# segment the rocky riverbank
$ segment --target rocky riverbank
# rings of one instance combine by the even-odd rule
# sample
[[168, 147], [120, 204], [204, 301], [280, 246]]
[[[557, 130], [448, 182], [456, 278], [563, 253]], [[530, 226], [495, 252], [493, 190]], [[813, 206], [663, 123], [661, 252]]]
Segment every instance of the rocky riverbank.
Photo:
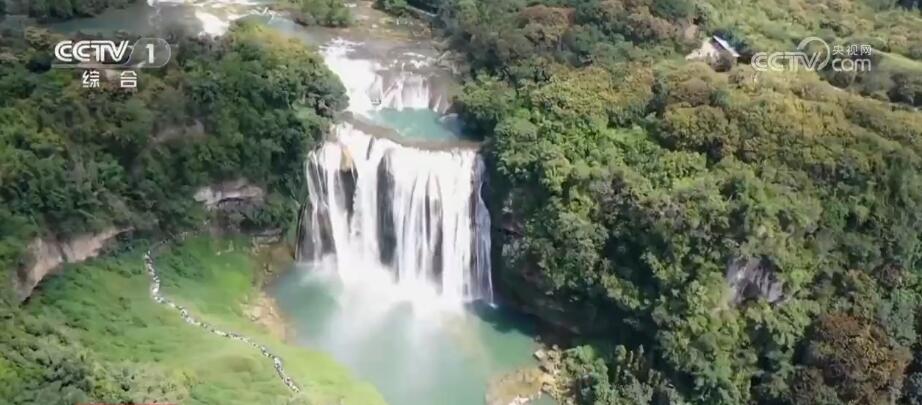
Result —
[[282, 316], [275, 300], [264, 292], [260, 290], [258, 297], [250, 305], [245, 308], [245, 313], [250, 320], [266, 328], [272, 336], [284, 341], [287, 341], [290, 335], [288, 325]]
[[283, 272], [291, 268], [293, 261], [294, 254], [290, 245], [282, 240], [262, 241], [258, 238], [254, 238], [250, 251], [251, 256], [255, 259], [260, 270], [255, 281], [258, 287], [258, 296], [249, 299], [248, 303], [244, 308], [244, 312], [250, 320], [266, 328], [272, 336], [287, 342], [292, 335], [288, 322], [282, 314], [275, 299], [267, 294], [264, 289], [268, 285]]
[[557, 400], [561, 400], [563, 391], [561, 384], [561, 364], [562, 354], [559, 348], [555, 345], [550, 348], [540, 349], [533, 354], [539, 366], [520, 369], [500, 376], [489, 383], [485, 400], [487, 405], [525, 405], [545, 395], [549, 396]]

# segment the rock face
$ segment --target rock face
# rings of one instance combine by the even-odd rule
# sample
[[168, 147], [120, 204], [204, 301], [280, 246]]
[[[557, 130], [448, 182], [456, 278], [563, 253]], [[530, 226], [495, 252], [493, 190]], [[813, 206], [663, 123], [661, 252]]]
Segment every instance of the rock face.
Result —
[[269, 330], [270, 334], [282, 340], [286, 340], [288, 337], [287, 325], [279, 312], [277, 304], [273, 298], [267, 295], [264, 291], [260, 290], [258, 298], [251, 304], [243, 309], [250, 320], [264, 326]]
[[502, 375], [490, 381], [488, 385], [485, 401], [486, 405], [524, 405], [541, 396], [541, 388], [546, 382], [547, 378], [543, 372], [535, 367], [516, 370], [507, 374]]
[[764, 299], [770, 303], [776, 303], [784, 299], [783, 286], [783, 281], [778, 278], [775, 267], [767, 260], [763, 258], [739, 258], [732, 260], [728, 264], [726, 277], [730, 291], [730, 302], [736, 306], [750, 299]]
[[200, 188], [194, 195], [195, 200], [202, 203], [209, 210], [214, 210], [232, 208], [241, 205], [256, 204], [260, 204], [264, 201], [265, 194], [264, 190], [257, 186], [250, 184], [245, 178], [238, 179]]
[[44, 278], [65, 263], [76, 263], [96, 256], [109, 241], [121, 233], [130, 230], [111, 227], [100, 232], [80, 235], [68, 240], [59, 240], [53, 237], [35, 239], [29, 244], [26, 255], [26, 265], [18, 269], [14, 282], [14, 288], [19, 300], [22, 301], [29, 297], [36, 285]]

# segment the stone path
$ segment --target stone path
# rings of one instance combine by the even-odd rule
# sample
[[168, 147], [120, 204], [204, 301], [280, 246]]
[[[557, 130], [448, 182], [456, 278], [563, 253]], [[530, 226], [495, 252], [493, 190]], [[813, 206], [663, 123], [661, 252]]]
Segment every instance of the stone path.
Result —
[[295, 393], [299, 393], [301, 390], [285, 372], [282, 361], [279, 357], [270, 352], [266, 346], [257, 343], [253, 341], [248, 337], [232, 332], [226, 332], [218, 329], [192, 316], [188, 310], [180, 305], [176, 304], [162, 295], [160, 289], [161, 283], [154, 264], [152, 253], [154, 249], [163, 243], [161, 242], [145, 253], [144, 258], [146, 269], [151, 278], [150, 294], [155, 302], [168, 306], [173, 309], [178, 311], [182, 319], [187, 323], [191, 325], [200, 327], [207, 330], [216, 335], [243, 342], [261, 351], [264, 356], [271, 359], [279, 377], [286, 386]]

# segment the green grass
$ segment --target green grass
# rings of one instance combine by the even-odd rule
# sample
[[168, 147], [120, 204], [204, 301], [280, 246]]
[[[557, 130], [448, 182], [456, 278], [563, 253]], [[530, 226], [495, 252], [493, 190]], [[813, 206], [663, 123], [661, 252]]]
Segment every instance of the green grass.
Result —
[[191, 239], [162, 253], [157, 260], [164, 295], [185, 306], [202, 320], [225, 330], [242, 333], [267, 346], [284, 360], [289, 375], [304, 388], [305, 394], [295, 398], [279, 380], [271, 363], [255, 349], [243, 343], [220, 337], [183, 322], [175, 311], [153, 302], [148, 294], [149, 279], [143, 268], [140, 249], [70, 267], [45, 282], [25, 309], [34, 315], [64, 325], [75, 340], [107, 361], [138, 363], [176, 376], [187, 385], [176, 390], [185, 393], [181, 404], [286, 404], [291, 403], [372, 405], [385, 403], [371, 384], [358, 382], [349, 372], [326, 355], [287, 344], [272, 336], [262, 327], [249, 321], [243, 311], [244, 303], [257, 295], [255, 264], [249, 253], [246, 239], [218, 240], [200, 237]]

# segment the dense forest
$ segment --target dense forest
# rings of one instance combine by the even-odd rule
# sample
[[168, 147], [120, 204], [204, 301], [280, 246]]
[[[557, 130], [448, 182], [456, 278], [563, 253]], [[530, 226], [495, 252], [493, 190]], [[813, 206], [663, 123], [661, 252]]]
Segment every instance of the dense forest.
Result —
[[[840, 404], [922, 403], [922, 351], [920, 333], [922, 226], [922, 114], [916, 111], [922, 92], [921, 14], [914, 3], [845, 1], [744, 2], [671, 0], [596, 0], [498, 1], [454, 0], [434, 3], [447, 36], [470, 56], [472, 78], [456, 101], [470, 129], [485, 136], [491, 164], [498, 282], [513, 301], [572, 333], [577, 344], [565, 355], [569, 392], [581, 404], [691, 403]], [[874, 70], [842, 78], [840, 72], [757, 72], [746, 59], [758, 51], [792, 50], [808, 35], [820, 36], [832, 44], [869, 43], [874, 47]], [[683, 58], [708, 35], [722, 35], [740, 50], [740, 60], [732, 66], [712, 66]]]
[[[221, 41], [202, 39], [176, 39], [175, 60], [166, 70], [144, 72], [138, 91], [121, 90], [111, 80], [98, 89], [82, 89], [77, 71], [50, 68], [50, 46], [57, 41], [53, 33], [28, 27], [25, 32], [4, 32], [0, 45], [0, 137], [0, 263], [5, 270], [21, 268], [26, 245], [35, 237], [67, 237], [115, 225], [151, 234], [193, 227], [205, 219], [205, 211], [191, 198], [197, 188], [220, 181], [242, 177], [268, 191], [266, 203], [261, 209], [245, 211], [230, 219], [243, 228], [279, 227], [292, 221], [303, 193], [302, 158], [321, 138], [329, 125], [329, 116], [345, 103], [342, 86], [310, 49], [253, 26], [243, 26]], [[4, 271], [1, 306], [8, 311], [12, 270]]]
[[305, 26], [318, 25], [332, 27], [342, 27], [349, 26], [352, 21], [352, 16], [345, 4], [342, 0], [283, 0], [278, 2], [275, 7], [290, 14], [295, 21]]
[[0, 307], [0, 397], [19, 403], [72, 403], [91, 399], [121, 402], [162, 391], [173, 395], [174, 379], [146, 375], [144, 369], [125, 363], [103, 365], [89, 353], [76, 347], [66, 329], [41, 317], [32, 317], [17, 308], [9, 290], [9, 279], [21, 262], [26, 245], [35, 237], [52, 235], [64, 237], [109, 226], [130, 227], [148, 234], [191, 228], [206, 218], [203, 208], [191, 198], [197, 187], [242, 176], [269, 191], [264, 208], [243, 213], [236, 220], [241, 227], [274, 227], [291, 223], [304, 192], [302, 168], [305, 153], [322, 138], [332, 112], [344, 106], [344, 88], [310, 49], [254, 26], [243, 25], [221, 40], [175, 38], [174, 61], [164, 70], [143, 72], [139, 91], [119, 89], [115, 81], [105, 81], [99, 89], [82, 89], [78, 71], [50, 68], [52, 46], [58, 39], [45, 30], [29, 28], [24, 32], [4, 32], [0, 40], [0, 161], [0, 264], [5, 270]]
[[242, 227], [276, 227], [291, 222], [292, 206], [304, 193], [302, 164], [305, 152], [321, 138], [328, 125], [330, 115], [345, 103], [342, 86], [317, 56], [299, 43], [291, 43], [252, 27], [220, 42], [182, 38], [175, 49], [175, 61], [166, 70], [143, 72], [143, 87], [134, 93], [117, 88], [115, 81], [105, 83], [101, 89], [82, 89], [78, 72], [50, 68], [53, 34], [36, 29], [4, 34], [0, 47], [0, 144], [0, 224], [4, 230], [0, 244], [0, 264], [12, 269], [30, 239], [45, 233], [65, 237], [114, 225], [141, 230], [176, 230], [201, 222], [204, 211], [191, 199], [197, 187], [241, 176], [270, 191], [265, 208], [238, 219]]
[[0, 14], [6, 11], [12, 14], [25, 14], [43, 20], [59, 20], [77, 17], [86, 17], [96, 15], [109, 8], [120, 8], [142, 0], [5, 0], [0, 2]]

